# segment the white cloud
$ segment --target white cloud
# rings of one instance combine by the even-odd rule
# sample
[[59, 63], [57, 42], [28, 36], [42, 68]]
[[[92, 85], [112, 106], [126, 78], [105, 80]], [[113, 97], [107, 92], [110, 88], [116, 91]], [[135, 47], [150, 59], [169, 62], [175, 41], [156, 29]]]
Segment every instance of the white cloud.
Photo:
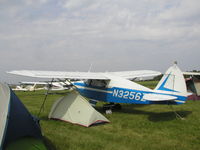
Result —
[[[120, 39], [125, 39], [129, 38], [134, 39], [154, 40], [165, 39], [173, 39], [180, 38], [187, 34], [188, 30], [193, 29], [193, 20], [192, 24], [187, 21], [192, 16], [198, 15], [198, 1], [178, 1], [170, 0], [161, 1], [153, 0], [149, 1], [145, 0], [139, 1], [120, 1], [112, 0], [114, 1], [101, 0], [103, 1], [87, 0], [83, 1], [77, 0], [69, 0], [65, 2], [65, 7], [72, 10], [70, 14], [76, 18], [74, 20], [66, 20], [69, 21], [73, 21], [76, 19], [76, 24], [79, 28], [79, 34], [81, 32], [90, 34], [95, 33], [99, 33], [99, 36], [104, 37], [115, 38], [119, 34], [121, 35]], [[77, 18], [81, 18], [78, 20], [77, 22]], [[186, 7], [187, 5], [188, 9]], [[88, 32], [85, 31], [88, 30]]]
[[163, 19], [172, 20], [176, 21], [174, 20], [180, 21], [182, 18], [185, 22], [185, 19], [187, 19], [199, 16], [200, 14], [200, 1], [198, 0], [184, 0], [180, 1], [177, 5], [175, 5], [172, 7], [166, 10], [162, 13], [161, 12], [160, 17]]
[[[196, 55], [192, 59], [192, 64], [199, 60], [197, 57], [200, 52], [198, 52], [200, 36], [200, 18], [199, 9], [200, 5], [198, 0], [164, 0], [160, 1], [156, 0], [125, 0], [121, 1], [115, 0], [65, 0], [59, 1], [52, 0], [4, 1], [0, 0], [0, 13], [0, 62], [5, 69], [23, 68], [50, 69], [73, 69], [73, 67], [85, 71], [91, 62], [96, 64], [96, 70], [111, 70], [139, 69], [140, 66], [144, 66], [144, 69], [148, 69], [153, 66], [159, 66], [160, 69], [167, 67], [173, 60], [177, 58], [185, 62], [193, 56], [187, 54], [184, 55], [183, 51], [192, 52]], [[11, 58], [17, 62], [6, 61], [6, 57]]]
[[65, 1], [63, 6], [68, 9], [80, 9], [88, 6], [89, 5], [93, 4], [94, 3], [96, 2], [93, 0], [67, 0], [66, 3]]
[[24, 1], [27, 5], [31, 5], [39, 3], [40, 4], [44, 4], [48, 2], [48, 0], [24, 0]]

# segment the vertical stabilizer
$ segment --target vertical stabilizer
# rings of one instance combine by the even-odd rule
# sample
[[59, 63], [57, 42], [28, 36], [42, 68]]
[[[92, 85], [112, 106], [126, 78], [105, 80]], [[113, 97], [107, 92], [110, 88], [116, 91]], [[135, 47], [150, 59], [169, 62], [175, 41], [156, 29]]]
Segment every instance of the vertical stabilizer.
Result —
[[162, 78], [158, 84], [155, 89], [156, 90], [162, 91], [162, 93], [173, 94], [179, 95], [182, 96], [187, 96], [187, 92], [185, 80], [182, 72], [179, 68], [176, 63], [174, 65], [169, 68], [163, 76]]

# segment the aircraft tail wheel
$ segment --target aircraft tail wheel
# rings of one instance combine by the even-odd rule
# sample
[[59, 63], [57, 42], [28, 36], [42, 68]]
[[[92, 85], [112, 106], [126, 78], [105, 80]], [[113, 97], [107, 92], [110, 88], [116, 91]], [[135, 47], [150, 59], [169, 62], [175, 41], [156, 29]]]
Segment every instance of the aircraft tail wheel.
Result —
[[110, 109], [108, 109], [104, 112], [107, 114], [112, 114], [112, 110]]

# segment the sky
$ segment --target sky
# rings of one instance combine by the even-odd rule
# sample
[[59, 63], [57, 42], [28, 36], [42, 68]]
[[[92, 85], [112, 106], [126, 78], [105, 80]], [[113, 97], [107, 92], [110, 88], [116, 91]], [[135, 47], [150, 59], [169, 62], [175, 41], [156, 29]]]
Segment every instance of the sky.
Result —
[[9, 0], [0, 0], [0, 81], [9, 83], [33, 79], [6, 74], [5, 71], [26, 69], [33, 70], [85, 71], [89, 69], [92, 63], [92, 71], [121, 71], [130, 70], [149, 69], [163, 72], [176, 61], [181, 69], [185, 71], [190, 70], [200, 70], [200, 0], [125, 0], [121, 1], [117, 0]]

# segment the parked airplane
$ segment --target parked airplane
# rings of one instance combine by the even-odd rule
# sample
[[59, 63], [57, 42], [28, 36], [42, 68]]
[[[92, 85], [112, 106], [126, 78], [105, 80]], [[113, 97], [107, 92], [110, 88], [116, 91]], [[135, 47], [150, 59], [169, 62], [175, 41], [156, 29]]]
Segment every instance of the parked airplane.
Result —
[[44, 89], [44, 87], [40, 87], [40, 88], [36, 86], [39, 85], [45, 85], [48, 83], [38, 82], [19, 82], [20, 85], [18, 85], [14, 88], [12, 88], [12, 90], [17, 91], [25, 91], [23, 92], [27, 91], [31, 91], [42, 90]]
[[158, 84], [155, 89], [151, 89], [143, 86], [129, 80], [132, 79], [143, 77], [160, 75], [160, 72], [150, 71], [145, 70], [141, 71], [115, 72], [100, 73], [84, 72], [69, 72], [35, 71], [26, 70], [18, 71], [11, 71], [7, 73], [32, 77], [45, 78], [49, 78], [76, 79], [80, 79], [83, 81], [72, 82], [76, 90], [83, 96], [96, 101], [102, 101], [110, 103], [118, 103], [141, 104], [184, 104], [187, 98], [187, 94], [186, 86], [184, 78], [182, 71], [178, 68], [177, 64], [175, 64], [169, 68], [163, 76]]
[[[60, 82], [56, 81], [52, 82], [49, 81], [45, 82], [37, 81], [39, 82], [20, 82], [20, 85], [16, 86], [16, 88], [13, 88], [13, 90], [18, 91], [30, 91], [43, 90], [58, 91], [70, 89], [69, 88], [70, 83], [66, 82]], [[38, 85], [40, 86], [44, 86], [42, 87], [38, 87]]]
[[71, 83], [70, 83], [67, 81], [59, 82], [55, 81], [57, 82], [53, 81], [55, 82], [50, 82], [49, 81], [48, 86], [45, 87], [45, 88], [47, 91], [49, 87], [48, 87], [50, 84], [50, 89], [48, 90], [53, 91], [59, 91], [66, 90], [70, 89]]
[[12, 90], [17, 91], [24, 91], [24, 92], [29, 90], [25, 88], [20, 85], [18, 85], [14, 88], [12, 88]]

